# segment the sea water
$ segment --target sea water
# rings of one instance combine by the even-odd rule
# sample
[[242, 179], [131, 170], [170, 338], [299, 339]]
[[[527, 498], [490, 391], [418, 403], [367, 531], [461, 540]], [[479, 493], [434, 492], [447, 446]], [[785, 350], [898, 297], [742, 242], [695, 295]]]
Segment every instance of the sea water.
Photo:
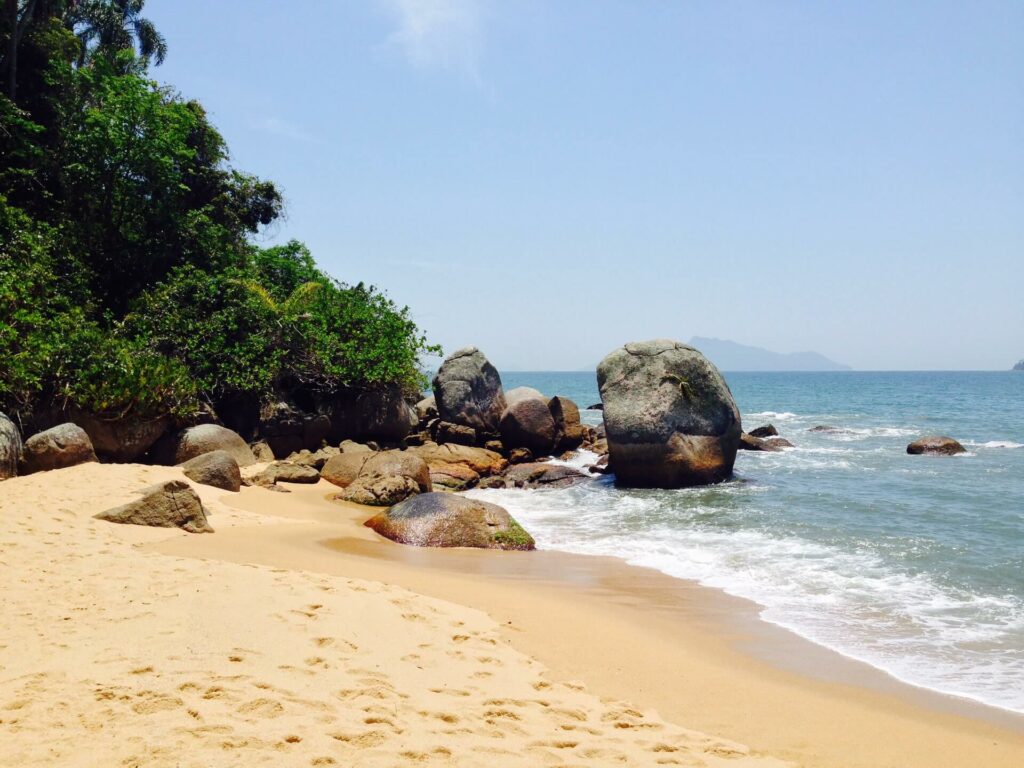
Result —
[[[779, 453], [739, 452], [733, 481], [704, 488], [673, 490], [619, 490], [608, 477], [596, 476], [568, 490], [477, 490], [472, 493], [505, 506], [535, 537], [540, 548], [614, 556], [744, 597], [762, 606], [762, 617], [843, 654], [868, 663], [908, 683], [1024, 713], [1024, 372], [911, 372], [889, 373], [725, 373], [747, 430], [770, 422], [796, 447]], [[599, 402], [595, 376], [587, 373], [505, 373], [504, 387], [532, 386], [549, 395], [566, 395], [583, 407]], [[927, 434], [951, 435], [969, 451], [957, 457], [909, 456], [906, 444]], [[600, 410], [582, 410], [585, 423], [600, 424]], [[810, 431], [825, 424], [834, 431]], [[580, 456], [579, 467], [594, 457]]]

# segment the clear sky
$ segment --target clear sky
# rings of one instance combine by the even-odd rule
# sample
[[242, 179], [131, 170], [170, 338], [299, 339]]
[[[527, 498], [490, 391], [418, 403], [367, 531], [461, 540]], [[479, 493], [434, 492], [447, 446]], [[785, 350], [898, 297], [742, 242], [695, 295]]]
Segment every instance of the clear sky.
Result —
[[503, 369], [584, 369], [627, 339], [720, 337], [784, 352], [814, 350], [860, 369], [1007, 368], [1024, 355], [1024, 1], [907, 2], [548, 0], [148, 0], [145, 11], [169, 39], [169, 58], [153, 75], [202, 101], [229, 143], [236, 166], [277, 181], [287, 197], [287, 218], [265, 235], [268, 242], [300, 238], [335, 278], [381, 286], [448, 350], [474, 343]]

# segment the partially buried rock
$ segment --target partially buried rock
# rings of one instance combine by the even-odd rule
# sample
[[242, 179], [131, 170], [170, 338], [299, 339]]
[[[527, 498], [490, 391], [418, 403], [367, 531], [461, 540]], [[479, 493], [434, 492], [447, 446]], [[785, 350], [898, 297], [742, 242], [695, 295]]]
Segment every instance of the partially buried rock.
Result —
[[513, 550], [531, 550], [536, 547], [533, 538], [500, 506], [475, 499], [443, 493], [426, 493], [409, 499], [368, 520], [365, 524], [384, 537], [403, 544], [430, 547], [468, 547]]
[[216, 450], [197, 456], [181, 465], [186, 477], [198, 483], [235, 492], [239, 491], [241, 486], [241, 473], [237, 462], [231, 454], [222, 450]]
[[143, 490], [143, 498], [138, 500], [97, 514], [95, 518], [115, 523], [141, 525], [157, 527], [178, 527], [188, 532], [195, 533], [214, 532], [209, 524], [200, 499], [186, 481], [175, 480], [155, 485]]
[[75, 424], [65, 423], [36, 434], [24, 442], [22, 468], [25, 474], [68, 467], [87, 462], [94, 462], [98, 461], [87, 433]]
[[776, 428], [771, 423], [763, 426], [755, 428], [748, 433], [751, 437], [762, 438], [773, 437], [779, 434]]
[[4, 414], [0, 412], [0, 480], [8, 479], [17, 475], [18, 467], [22, 457], [23, 445], [18, 427]]
[[274, 461], [252, 479], [258, 485], [267, 486], [282, 482], [302, 484], [314, 484], [320, 481], [320, 473], [314, 466], [286, 461]]
[[627, 344], [605, 357], [598, 367], [598, 384], [604, 406], [604, 418], [611, 461], [615, 469], [616, 483], [622, 486], [674, 488], [720, 482], [731, 476], [741, 431], [739, 411], [722, 375], [697, 349], [674, 341], [661, 339]]
[[965, 448], [953, 438], [945, 436], [927, 436], [909, 444], [906, 449], [908, 454], [915, 455], [933, 455], [950, 456], [967, 452]]
[[466, 347], [451, 354], [442, 364], [433, 382], [433, 390], [439, 417], [444, 421], [473, 428], [479, 432], [497, 434], [500, 419], [506, 403], [500, 377], [496, 369], [476, 347]]

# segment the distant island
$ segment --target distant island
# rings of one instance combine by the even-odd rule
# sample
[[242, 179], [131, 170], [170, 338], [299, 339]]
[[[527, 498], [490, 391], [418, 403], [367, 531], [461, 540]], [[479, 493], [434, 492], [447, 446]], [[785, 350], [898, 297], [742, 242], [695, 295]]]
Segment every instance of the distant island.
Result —
[[1017, 364], [1013, 366], [1012, 370], [1017, 371], [1024, 371], [1024, 360], [1020, 360]]
[[727, 340], [698, 337], [694, 336], [690, 341], [690, 345], [698, 349], [718, 367], [726, 371], [831, 371], [852, 370], [849, 366], [834, 361], [816, 352], [780, 353]]

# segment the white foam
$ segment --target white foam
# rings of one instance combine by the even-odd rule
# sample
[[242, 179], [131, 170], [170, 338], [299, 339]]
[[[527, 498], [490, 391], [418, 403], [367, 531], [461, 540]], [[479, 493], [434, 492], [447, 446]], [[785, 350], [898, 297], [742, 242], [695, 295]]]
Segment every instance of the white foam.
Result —
[[767, 419], [779, 421], [787, 421], [797, 419], [800, 417], [796, 414], [791, 412], [762, 411], [764, 412], [759, 412], [746, 414], [746, 416], [752, 419]]
[[870, 552], [845, 550], [800, 538], [714, 524], [713, 520], [731, 510], [713, 499], [720, 494], [751, 494], [763, 489], [748, 483], [729, 483], [709, 489], [691, 489], [673, 492], [624, 492], [613, 489], [607, 477], [566, 489], [540, 492], [515, 489], [472, 491], [505, 507], [534, 535], [540, 547], [580, 553], [617, 556], [632, 564], [655, 568], [673, 577], [691, 579], [763, 605], [762, 617], [834, 650], [877, 667], [905, 682], [1024, 713], [1024, 608], [1023, 600], [1012, 596], [975, 595], [935, 582], [926, 576], [897, 571]]
[[1013, 449], [1024, 448], [1024, 444], [1010, 441], [1000, 440], [994, 440], [983, 443], [969, 442], [966, 444], [976, 447], [998, 449]]

